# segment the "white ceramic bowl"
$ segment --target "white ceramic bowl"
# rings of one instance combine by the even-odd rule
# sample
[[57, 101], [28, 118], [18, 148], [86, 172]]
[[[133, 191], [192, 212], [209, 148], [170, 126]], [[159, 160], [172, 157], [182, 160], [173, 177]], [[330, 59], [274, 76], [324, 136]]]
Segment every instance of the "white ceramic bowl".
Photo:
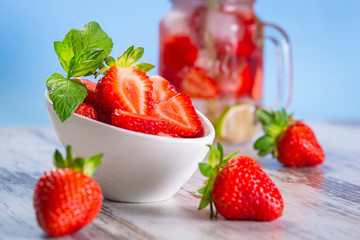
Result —
[[68, 118], [65, 122], [61, 122], [53, 109], [52, 103], [48, 95], [48, 91], [45, 91], [45, 96], [49, 118], [60, 140], [64, 146], [71, 145], [75, 156], [88, 157], [95, 154], [104, 153], [102, 163], [93, 176], [100, 185], [102, 189], [104, 197], [111, 200], [126, 202], [151, 202], [169, 199], [184, 185], [197, 169], [198, 163], [204, 159], [209, 149], [206, 145], [212, 144], [215, 134], [214, 128], [210, 122], [204, 115], [196, 111], [204, 127], [204, 136], [197, 138], [173, 138], [157, 136], [135, 132], [119, 128], [75, 114]]

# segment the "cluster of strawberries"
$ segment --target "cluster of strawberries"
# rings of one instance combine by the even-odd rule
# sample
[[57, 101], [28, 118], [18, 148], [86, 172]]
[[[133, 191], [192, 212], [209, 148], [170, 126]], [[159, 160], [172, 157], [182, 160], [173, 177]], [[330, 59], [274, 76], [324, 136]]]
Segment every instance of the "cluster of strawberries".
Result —
[[78, 108], [75, 113], [122, 128], [138, 132], [162, 136], [175, 137], [196, 137], [201, 135], [202, 125], [192, 104], [190, 97], [186, 94], [177, 92], [173, 86], [165, 79], [159, 76], [149, 76], [144, 72], [132, 67], [124, 67], [126, 63], [115, 63], [115, 61], [104, 72], [105, 76], [96, 83], [85, 79], [77, 78], [86, 85], [88, 94], [84, 101]]
[[[230, 95], [235, 98], [247, 96], [257, 99], [261, 97], [261, 93], [259, 83], [255, 85], [255, 74], [261, 66], [262, 59], [258, 58], [262, 54], [254, 54], [261, 49], [256, 45], [255, 16], [251, 14], [245, 16], [243, 13], [221, 7], [215, 11], [202, 6], [198, 6], [190, 15], [187, 25], [189, 30], [189, 34], [179, 33], [168, 35], [165, 33], [168, 31], [165, 26], [161, 26], [161, 31], [163, 31], [165, 36], [161, 41], [160, 58], [160, 74], [169, 80], [180, 91], [188, 94], [192, 97], [201, 98], [214, 98], [220, 95]], [[239, 34], [230, 39], [224, 39], [217, 37], [219, 33], [212, 33], [211, 29], [208, 29], [207, 22], [218, 18], [223, 19], [232, 18], [233, 24], [237, 24], [244, 31], [239, 31]], [[224, 31], [233, 31], [230, 29], [224, 29]]]

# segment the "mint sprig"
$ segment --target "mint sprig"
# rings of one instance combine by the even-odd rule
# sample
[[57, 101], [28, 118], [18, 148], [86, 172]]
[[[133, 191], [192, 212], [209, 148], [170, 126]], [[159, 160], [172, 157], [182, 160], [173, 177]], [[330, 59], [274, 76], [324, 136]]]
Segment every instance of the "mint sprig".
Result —
[[[217, 213], [214, 205], [212, 196], [212, 192], [215, 181], [218, 174], [223, 168], [228, 161], [232, 158], [238, 155], [239, 151], [232, 153], [225, 157], [222, 146], [219, 141], [216, 147], [211, 145], [207, 145], [210, 149], [209, 158], [209, 163], [199, 163], [199, 169], [202, 175], [208, 178], [205, 182], [205, 186], [204, 186], [198, 190], [198, 193], [202, 194], [202, 196], [198, 210], [201, 210], [210, 205], [210, 219], [217, 217]], [[214, 209], [215, 209], [215, 213], [214, 214]]]
[[56, 150], [53, 156], [53, 161], [54, 165], [58, 168], [64, 169], [69, 168], [79, 172], [89, 177], [91, 177], [95, 171], [97, 167], [101, 164], [101, 161], [103, 154], [94, 155], [86, 159], [80, 157], [74, 158], [73, 155], [72, 151], [71, 146], [67, 146], [66, 149], [66, 155], [65, 160], [63, 157], [60, 152]]
[[87, 91], [86, 86], [79, 81], [71, 78], [74, 77], [87, 76], [95, 73], [96, 71], [104, 66], [103, 62], [105, 57], [112, 51], [113, 43], [111, 39], [101, 28], [97, 22], [89, 22], [80, 30], [72, 29], [67, 33], [62, 42], [58, 41], [54, 42], [54, 47], [63, 68], [67, 74], [66, 77], [60, 74], [56, 73], [46, 79], [46, 83], [50, 98], [53, 102], [54, 109], [62, 122], [66, 120], [77, 108], [83, 101], [87, 95]]

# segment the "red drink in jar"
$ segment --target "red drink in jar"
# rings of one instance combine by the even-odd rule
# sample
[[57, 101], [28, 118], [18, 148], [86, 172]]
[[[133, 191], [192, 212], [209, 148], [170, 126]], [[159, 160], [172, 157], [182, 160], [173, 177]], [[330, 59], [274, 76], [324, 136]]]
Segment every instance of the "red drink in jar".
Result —
[[[171, 82], [177, 90], [188, 94], [192, 97], [195, 107], [204, 113], [214, 124], [219, 125], [219, 121], [223, 121], [222, 116], [232, 106], [242, 104], [245, 118], [238, 114], [238, 118], [227, 130], [233, 136], [217, 136], [232, 142], [246, 142], [255, 134], [256, 128], [254, 112], [257, 107], [261, 106], [263, 94], [263, 27], [268, 25], [259, 21], [254, 12], [253, 5], [254, 0], [192, 0], [173, 0], [173, 8], [163, 19], [160, 24], [160, 55], [159, 74]], [[244, 134], [244, 130], [249, 132]]]

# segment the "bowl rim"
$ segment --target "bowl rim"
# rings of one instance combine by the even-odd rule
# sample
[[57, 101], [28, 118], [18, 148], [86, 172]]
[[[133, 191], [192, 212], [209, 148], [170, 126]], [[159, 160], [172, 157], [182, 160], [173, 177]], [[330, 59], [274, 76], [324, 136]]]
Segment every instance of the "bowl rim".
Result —
[[[211, 140], [211, 142], [213, 142], [215, 137], [215, 130], [213, 125], [212, 124], [205, 115], [196, 109], [195, 110], [202, 123], [204, 123], [208, 126], [209, 130], [208, 134], [201, 137], [191, 138], [182, 138], [166, 137], [149, 134], [138, 132], [133, 131], [114, 126], [110, 124], [108, 124], [82, 116], [78, 114], [73, 113], [72, 115], [73, 117], [94, 122], [108, 128], [113, 129], [122, 133], [128, 134], [141, 137], [145, 137], [151, 139], [172, 142], [172, 141], [177, 142], [189, 142], [206, 141]], [[53, 103], [49, 96], [49, 91], [46, 89], [44, 93], [46, 101], [50, 104], [53, 105]]]

